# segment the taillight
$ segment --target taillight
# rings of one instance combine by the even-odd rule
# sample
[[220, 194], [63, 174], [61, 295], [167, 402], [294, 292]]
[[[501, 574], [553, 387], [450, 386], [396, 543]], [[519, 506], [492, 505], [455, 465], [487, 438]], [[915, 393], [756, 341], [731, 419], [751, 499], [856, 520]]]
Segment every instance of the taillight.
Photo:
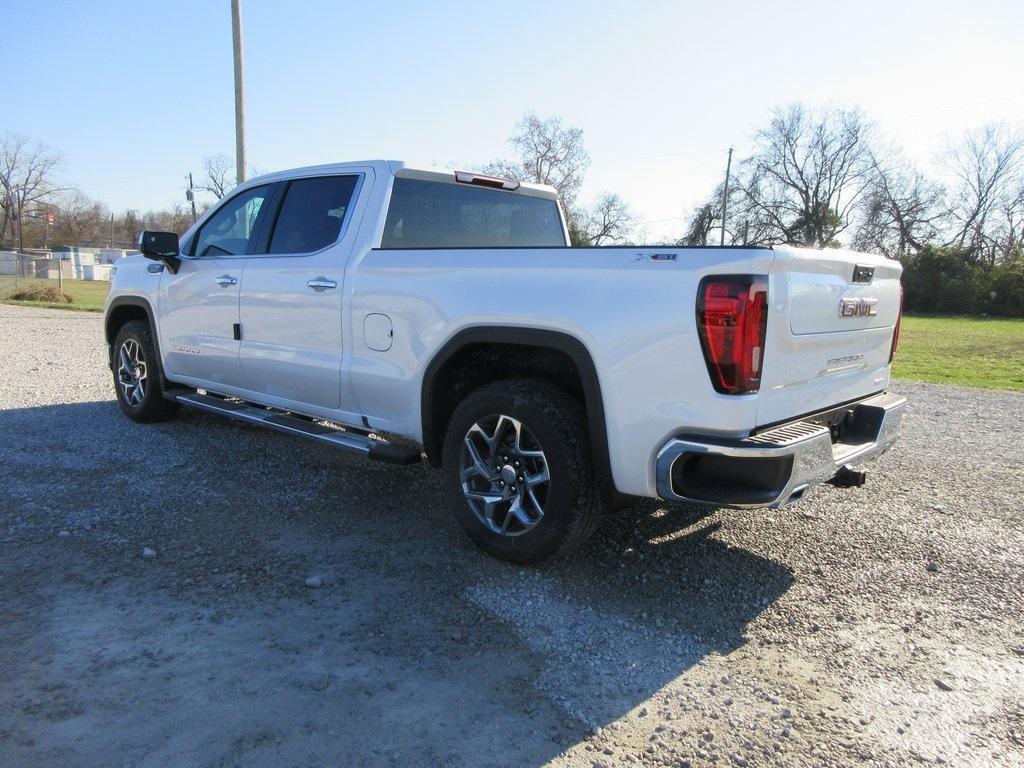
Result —
[[700, 283], [697, 306], [697, 322], [703, 353], [714, 388], [719, 392], [727, 394], [739, 394], [756, 392], [760, 385], [767, 320], [767, 276], [727, 275], [707, 277]]
[[900, 333], [901, 322], [903, 313], [903, 304], [904, 298], [902, 286], [901, 284], [899, 287], [899, 310], [894, 329], [890, 352], [889, 363], [893, 361], [898, 344]]

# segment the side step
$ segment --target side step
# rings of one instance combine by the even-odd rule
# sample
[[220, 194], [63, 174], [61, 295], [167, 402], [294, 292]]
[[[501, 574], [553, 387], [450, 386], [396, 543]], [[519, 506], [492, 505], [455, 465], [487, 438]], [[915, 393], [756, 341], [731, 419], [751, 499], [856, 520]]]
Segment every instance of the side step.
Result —
[[183, 405], [305, 438], [339, 449], [360, 454], [370, 459], [404, 465], [420, 463], [422, 454], [415, 448], [370, 438], [365, 434], [327, 425], [309, 418], [282, 411], [254, 405], [241, 400], [230, 399], [192, 392], [176, 394], [175, 399]]

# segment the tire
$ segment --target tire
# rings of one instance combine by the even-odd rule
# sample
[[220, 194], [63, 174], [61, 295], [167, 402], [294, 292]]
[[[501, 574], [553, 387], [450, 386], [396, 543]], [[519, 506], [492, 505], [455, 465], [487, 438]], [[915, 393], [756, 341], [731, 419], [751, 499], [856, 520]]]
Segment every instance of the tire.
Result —
[[165, 398], [161, 378], [160, 362], [148, 323], [141, 320], [131, 320], [124, 324], [117, 333], [112, 349], [112, 370], [115, 390], [120, 408], [132, 420], [142, 423], [152, 423], [166, 420], [174, 416], [180, 408], [180, 404]]
[[475, 390], [460, 403], [450, 419], [443, 446], [442, 461], [445, 488], [458, 521], [475, 544], [489, 554], [511, 562], [529, 564], [572, 553], [597, 529], [604, 511], [594, 479], [587, 423], [582, 405], [555, 385], [536, 380], [519, 379], [497, 382]]

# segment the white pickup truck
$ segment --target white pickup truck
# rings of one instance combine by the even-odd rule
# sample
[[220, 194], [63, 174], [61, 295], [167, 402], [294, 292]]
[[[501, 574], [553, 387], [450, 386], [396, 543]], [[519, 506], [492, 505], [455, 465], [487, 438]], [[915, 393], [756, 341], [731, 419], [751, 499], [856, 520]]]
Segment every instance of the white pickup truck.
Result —
[[570, 247], [564, 218], [553, 189], [469, 173], [417, 169], [390, 160], [316, 166], [262, 176], [237, 187], [179, 239], [174, 233], [143, 232], [139, 255], [118, 263], [105, 313], [105, 331], [118, 401], [126, 416], [143, 423], [166, 419], [184, 405], [282, 431], [325, 445], [404, 465], [425, 460], [441, 470], [456, 516], [474, 542], [492, 555], [532, 563], [575, 547], [596, 527], [603, 511], [640, 497], [732, 507], [781, 507], [799, 499], [816, 483], [860, 484], [864, 474], [850, 467], [882, 453], [897, 439], [905, 398], [886, 393], [901, 314], [900, 263], [872, 254], [784, 247]]

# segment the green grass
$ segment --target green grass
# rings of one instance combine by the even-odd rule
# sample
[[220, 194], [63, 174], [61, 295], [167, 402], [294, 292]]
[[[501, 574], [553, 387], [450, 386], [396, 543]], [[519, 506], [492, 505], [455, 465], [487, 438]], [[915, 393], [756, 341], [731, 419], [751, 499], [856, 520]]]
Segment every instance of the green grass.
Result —
[[8, 298], [17, 291], [33, 285], [57, 285], [57, 281], [32, 278], [18, 278], [16, 287], [14, 276], [1, 276], [0, 281], [0, 302], [14, 305], [92, 311], [102, 311], [109, 289], [109, 283], [105, 281], [90, 281], [70, 279], [63, 279], [63, 288], [65, 293], [72, 298], [72, 303], [64, 304], [30, 301], [16, 301]]
[[[901, 338], [893, 369], [893, 377], [943, 384], [1024, 391], [1024, 320], [965, 317], [941, 317], [905, 316], [902, 322]], [[16, 301], [7, 298], [15, 292], [14, 277], [0, 277], [0, 302], [28, 306], [94, 311], [102, 311], [110, 284], [102, 281], [64, 280], [64, 291], [74, 299], [70, 304]], [[19, 288], [33, 283], [55, 285], [55, 281], [19, 279]]]
[[900, 341], [893, 367], [893, 377], [943, 384], [1024, 391], [1024, 319], [996, 319], [969, 317], [941, 317], [905, 316], [902, 321]]

